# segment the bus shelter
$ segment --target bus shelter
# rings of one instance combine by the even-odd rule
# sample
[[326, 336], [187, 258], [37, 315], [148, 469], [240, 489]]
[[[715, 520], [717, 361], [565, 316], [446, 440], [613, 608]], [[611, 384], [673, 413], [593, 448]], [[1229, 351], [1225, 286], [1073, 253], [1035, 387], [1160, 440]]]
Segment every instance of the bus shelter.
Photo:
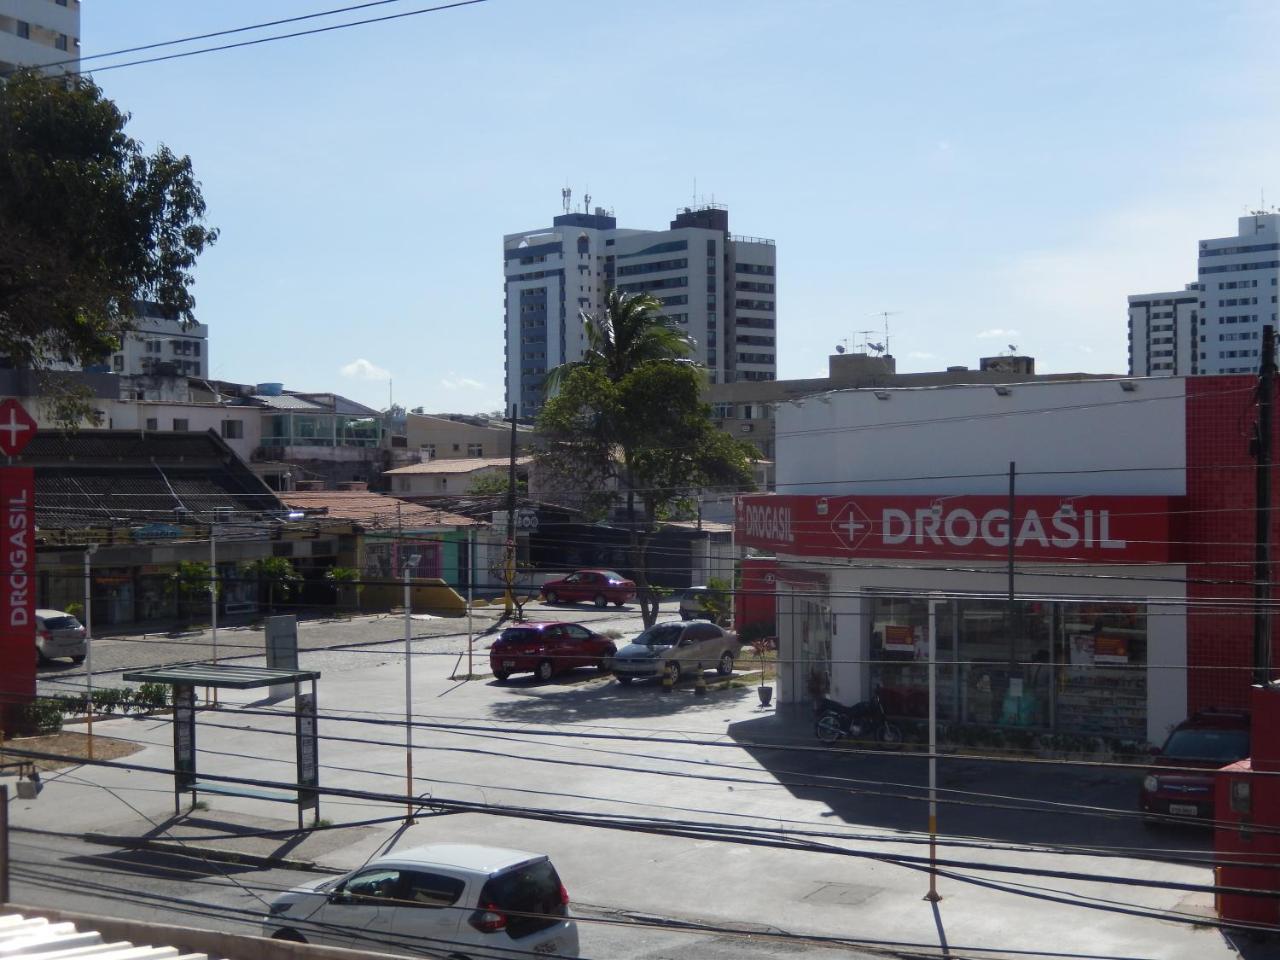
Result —
[[[299, 829], [303, 829], [303, 810], [312, 809], [317, 822], [319, 817], [317, 709], [316, 681], [320, 672], [290, 669], [223, 664], [188, 664], [128, 672], [123, 675], [123, 680], [144, 683], [162, 683], [173, 687], [174, 771], [175, 813], [180, 813], [182, 793], [190, 792], [193, 806], [201, 792], [291, 803], [296, 805]], [[201, 780], [197, 769], [195, 688], [200, 687], [243, 690], [291, 684], [294, 690], [296, 785], [293, 791], [266, 789], [245, 778], [218, 777], [214, 781]], [[302, 693], [302, 685], [310, 681], [310, 693]]]

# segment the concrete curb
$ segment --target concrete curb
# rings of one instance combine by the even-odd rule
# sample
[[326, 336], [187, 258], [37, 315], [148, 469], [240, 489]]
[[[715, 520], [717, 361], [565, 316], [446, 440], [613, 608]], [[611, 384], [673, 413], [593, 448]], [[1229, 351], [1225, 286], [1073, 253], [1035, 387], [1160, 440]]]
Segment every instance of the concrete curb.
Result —
[[291, 869], [303, 872], [334, 873], [340, 872], [321, 867], [314, 861], [277, 856], [252, 854], [187, 842], [97, 834], [87, 834], [83, 839], [89, 843], [135, 850], [142, 850], [214, 861], [265, 868]]

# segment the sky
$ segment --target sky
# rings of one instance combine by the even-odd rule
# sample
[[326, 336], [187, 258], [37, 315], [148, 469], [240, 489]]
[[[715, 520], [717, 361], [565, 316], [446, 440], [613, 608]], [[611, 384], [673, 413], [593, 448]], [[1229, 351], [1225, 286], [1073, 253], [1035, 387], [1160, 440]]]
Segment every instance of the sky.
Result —
[[[503, 407], [503, 234], [550, 225], [565, 186], [616, 213], [620, 226], [664, 230], [678, 208], [696, 201], [727, 204], [731, 231], [777, 241], [778, 377], [821, 377], [836, 345], [884, 336], [903, 373], [969, 364], [1015, 346], [1045, 372], [1126, 373], [1126, 295], [1181, 288], [1195, 279], [1197, 240], [1235, 234], [1237, 216], [1280, 200], [1280, 127], [1273, 123], [1280, 62], [1274, 55], [1280, 5], [1270, 2], [920, 0], [889, 4], [859, 0], [645, 0], [487, 0], [472, 6], [99, 73], [96, 81], [128, 113], [133, 137], [190, 156], [220, 238], [196, 266], [197, 319], [210, 325], [211, 376], [241, 383], [280, 381], [292, 390], [337, 392], [380, 409], [393, 402], [434, 412], [486, 412]], [[216, 4], [145, 0], [84, 0], [82, 56], [335, 8], [344, 0], [221, 0]], [[86, 62], [88, 67], [427, 7], [430, 0], [397, 0], [377, 8], [157, 51]]]

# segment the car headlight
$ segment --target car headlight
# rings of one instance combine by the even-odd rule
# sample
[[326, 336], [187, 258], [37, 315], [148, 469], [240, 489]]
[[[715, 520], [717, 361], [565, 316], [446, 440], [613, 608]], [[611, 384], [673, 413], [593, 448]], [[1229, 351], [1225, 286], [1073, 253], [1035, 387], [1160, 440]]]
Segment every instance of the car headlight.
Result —
[[1159, 785], [1159, 780], [1157, 776], [1149, 774], [1143, 779], [1143, 789], [1149, 793], [1154, 793], [1158, 791]]

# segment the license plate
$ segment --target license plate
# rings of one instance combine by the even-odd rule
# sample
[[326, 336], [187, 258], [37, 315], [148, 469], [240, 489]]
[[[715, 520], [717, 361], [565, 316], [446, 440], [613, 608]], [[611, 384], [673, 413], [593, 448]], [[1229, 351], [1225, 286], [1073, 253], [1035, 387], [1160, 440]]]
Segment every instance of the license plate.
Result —
[[1198, 812], [1196, 805], [1192, 804], [1170, 804], [1169, 809], [1170, 814], [1175, 815], [1196, 816]]
[[559, 948], [558, 944], [558, 940], [551, 940], [537, 945], [533, 948], [532, 952], [536, 954], [552, 954], [557, 953]]
[[515, 660], [504, 660], [503, 663], [504, 668], [510, 669], [515, 667]]

